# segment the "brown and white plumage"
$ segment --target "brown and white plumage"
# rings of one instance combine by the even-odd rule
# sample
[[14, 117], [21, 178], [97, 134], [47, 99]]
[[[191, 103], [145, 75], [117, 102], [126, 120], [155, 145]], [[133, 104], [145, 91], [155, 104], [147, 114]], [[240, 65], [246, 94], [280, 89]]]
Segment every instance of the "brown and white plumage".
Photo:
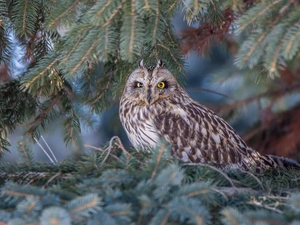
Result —
[[160, 60], [155, 67], [150, 67], [144, 66], [142, 61], [137, 69], [132, 72], [127, 81], [120, 103], [120, 120], [131, 142], [135, 148], [147, 149], [156, 146], [163, 138], [172, 145], [172, 154], [185, 162], [204, 163], [208, 163], [213, 164], [221, 168], [227, 168], [236, 167], [245, 170], [252, 168], [257, 171], [261, 171], [270, 167], [285, 166], [299, 166], [296, 162], [286, 159], [273, 156], [263, 156], [248, 146], [229, 124], [212, 111], [191, 99], [187, 93], [177, 82], [173, 75], [165, 68]]

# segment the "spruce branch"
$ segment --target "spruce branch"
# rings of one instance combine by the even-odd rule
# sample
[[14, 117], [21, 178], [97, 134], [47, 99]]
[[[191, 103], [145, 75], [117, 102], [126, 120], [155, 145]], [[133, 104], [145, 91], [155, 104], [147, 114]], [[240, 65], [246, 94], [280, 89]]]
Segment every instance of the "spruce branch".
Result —
[[96, 25], [106, 27], [109, 25], [113, 25], [113, 21], [118, 18], [117, 17], [117, 16], [120, 12], [121, 11], [125, 1], [123, 0], [112, 0], [108, 1], [100, 1], [95, 4], [88, 12], [88, 16], [92, 18], [92, 22]]
[[30, 148], [26, 142], [25, 144], [22, 140], [20, 143], [19, 141], [19, 152], [24, 162], [25, 163], [26, 163], [29, 169], [32, 169], [34, 166], [35, 161], [34, 158], [32, 150]]
[[76, 1], [66, 1], [60, 2], [62, 1], [55, 2], [54, 6], [55, 7], [50, 10], [54, 13], [49, 14], [48, 18], [47, 16], [45, 21], [46, 27], [48, 27], [53, 29], [57, 29], [57, 26], [58, 28], [60, 24], [62, 24], [66, 25], [66, 22], [71, 19], [74, 20], [74, 16], [71, 15], [74, 14], [77, 6], [79, 2], [79, 0], [74, 0]]
[[1, 135], [0, 156], [3, 152], [3, 150], [8, 150], [7, 148], [10, 144], [6, 139], [8, 134], [12, 133], [15, 129], [17, 125], [25, 123], [30, 117], [34, 114], [37, 107], [35, 100], [29, 93], [22, 88], [19, 81], [14, 80], [5, 84], [0, 87], [0, 119], [0, 133]]
[[[38, 68], [39, 69], [32, 70], [27, 73], [23, 80], [23, 86], [29, 93], [33, 94], [37, 94], [35, 90], [36, 90], [35, 86], [42, 86], [47, 78], [48, 73], [53, 73], [57, 72], [53, 70], [53, 68], [56, 64], [58, 62], [59, 58], [57, 54], [54, 53], [47, 56], [40, 61], [38, 63], [36, 68]], [[59, 86], [58, 87], [62, 85], [59, 83], [55, 85]]]
[[250, 225], [249, 221], [245, 220], [244, 216], [237, 210], [232, 208], [227, 208], [222, 211], [222, 214], [224, 218], [222, 220], [223, 223], [227, 225], [240, 224]]
[[137, 13], [135, 6], [135, 1], [133, 0], [127, 0], [126, 3], [126, 8], [124, 8], [124, 20], [121, 28], [120, 39], [120, 51], [121, 59], [129, 62], [133, 62], [134, 59], [137, 59], [135, 57], [139, 56], [139, 51], [142, 47], [143, 42], [141, 41], [144, 40], [143, 24], [142, 20]]
[[285, 60], [292, 60], [296, 53], [297, 53], [299, 44], [300, 42], [300, 23], [298, 20], [297, 22], [293, 24], [288, 28], [286, 33], [285, 36], [286, 38], [283, 39], [284, 43], [283, 44], [283, 53], [282, 53]]
[[29, 37], [33, 35], [35, 31], [36, 27], [36, 22], [38, 18], [38, 13], [41, 6], [39, 2], [39, 1], [34, 0], [34, 1], [25, 0], [21, 0], [16, 2], [16, 4], [13, 8], [12, 12], [12, 16], [15, 29], [18, 35], [22, 37], [22, 36]]
[[182, 222], [187, 221], [190, 223], [199, 225], [204, 224], [209, 224], [211, 223], [210, 219], [210, 215], [207, 209], [203, 206], [199, 200], [191, 198], [179, 197], [175, 197], [172, 201], [171, 200], [167, 206], [167, 208], [170, 210], [172, 217], [175, 216], [180, 215], [179, 220], [180, 221]]
[[96, 88], [95, 88], [94, 92], [90, 98], [88, 98], [87, 103], [90, 104], [92, 111], [96, 112], [100, 112], [104, 108], [106, 107], [105, 100], [110, 96], [111, 92], [110, 90], [112, 86], [113, 81], [113, 77], [114, 73], [110, 72], [106, 73], [108, 74], [103, 74], [103, 77], [99, 79], [98, 79]]
[[191, 166], [202, 166], [207, 167], [215, 171], [216, 171], [222, 175], [230, 184], [234, 189], [237, 186], [233, 183], [232, 179], [229, 178], [227, 174], [224, 173], [224, 172], [217, 168], [211, 165], [209, 165], [198, 163], [184, 163], [184, 165]]
[[62, 107], [61, 111], [64, 115], [64, 117], [63, 121], [65, 133], [64, 140], [67, 145], [70, 141], [76, 142], [74, 143], [78, 144], [79, 134], [81, 131], [80, 122], [76, 112], [72, 104], [72, 95], [68, 94], [73, 92], [71, 91], [68, 87], [65, 87], [62, 92], [62, 94], [60, 97], [60, 102]]
[[118, 46], [117, 47], [118, 41], [118, 34], [117, 29], [115, 26], [111, 25], [104, 25], [100, 31], [99, 30], [100, 34], [99, 37], [100, 41], [96, 48], [97, 53], [98, 51], [99, 57], [103, 62], [109, 61], [110, 57], [116, 54]]
[[[153, 169], [158, 154], [154, 151], [149, 161], [149, 153], [141, 152], [137, 154], [126, 150], [131, 156], [131, 163], [123, 167], [113, 158], [109, 158], [101, 165], [106, 155], [98, 151], [78, 157], [69, 159], [52, 166], [36, 162], [29, 169], [28, 165], [17, 165], [13, 168], [1, 161], [0, 166], [1, 170], [8, 171], [0, 173], [1, 180], [5, 179], [6, 183], [1, 184], [0, 209], [0, 222], [12, 223], [16, 221], [48, 221], [53, 220], [71, 224], [75, 223], [96, 224], [100, 221], [106, 224], [128, 224], [132, 223], [141, 224], [220, 224], [247, 224], [267, 222], [271, 224], [278, 223], [287, 224], [298, 220], [297, 207], [299, 197], [297, 193], [300, 183], [291, 183], [280, 186], [281, 176], [288, 176], [289, 181], [299, 175], [288, 171], [279, 171], [275, 170], [270, 174], [266, 172], [261, 174], [257, 177], [264, 186], [268, 186], [273, 179], [272, 188], [262, 189], [259, 185], [254, 190], [251, 186], [258, 181], [245, 179], [243, 172], [236, 170], [226, 173], [228, 177], [235, 180], [236, 188], [228, 187], [228, 183], [219, 183], [220, 178], [214, 173], [210, 173], [211, 169], [203, 166], [189, 168], [181, 165], [174, 159], [167, 161], [162, 157], [155, 179], [151, 179], [152, 171], [147, 171], [147, 167]], [[122, 160], [122, 154], [118, 154], [117, 149], [114, 155]], [[139, 159], [144, 163], [133, 163]], [[14, 179], [17, 183], [8, 182]], [[185, 182], [189, 176], [189, 183]], [[120, 148], [119, 153], [124, 152]], [[95, 171], [95, 163], [98, 167]]]
[[235, 64], [236, 64], [238, 68], [242, 69], [248, 66], [251, 70], [255, 65], [257, 65], [260, 59], [263, 54], [263, 47], [266, 43], [266, 39], [265, 38], [267, 35], [269, 30], [265, 30], [264, 32], [257, 31], [257, 32], [252, 34], [243, 44], [240, 49], [239, 52], [238, 56], [236, 57]]
[[[63, 57], [62, 63], [66, 63], [70, 57], [74, 52], [77, 48], [79, 44], [82, 40], [83, 36], [80, 34], [78, 34], [76, 42], [74, 44], [68, 53], [68, 54]], [[86, 30], [87, 28], [85, 27], [82, 29]]]
[[[61, 224], [71, 225], [71, 220], [70, 216], [67, 211], [63, 208], [61, 207], [54, 206], [44, 209], [40, 218], [40, 222], [38, 222], [42, 225], [51, 224], [51, 225], [56, 223]], [[53, 222], [54, 221], [56, 222]]]
[[38, 212], [42, 206], [40, 201], [39, 198], [32, 196], [28, 196], [18, 204], [17, 209], [18, 212], [27, 215], [33, 215], [37, 213], [39, 213]]
[[[90, 44], [89, 48], [85, 49], [85, 53], [84, 51], [83, 54], [78, 60], [77, 56], [75, 60], [75, 57], [70, 59], [71, 60], [73, 60], [73, 64], [71, 64], [70, 69], [70, 73], [73, 74], [77, 71], [80, 66], [87, 60], [91, 53], [94, 49], [96, 45], [97, 45], [99, 41], [96, 36], [94, 36], [96, 33], [96, 31], [91, 31], [91, 34], [94, 33], [93, 36], [94, 41]], [[79, 45], [78, 48], [83, 47]], [[88, 41], [85, 42], [88, 43]], [[92, 37], [87, 37], [90, 38]]]
[[75, 217], [81, 216], [88, 217], [88, 214], [100, 210], [99, 205], [100, 207], [101, 202], [101, 198], [100, 198], [95, 194], [88, 194], [86, 195], [75, 199], [69, 202], [66, 206], [66, 207], [72, 216], [77, 216]]
[[160, 224], [158, 225], [163, 225], [167, 224], [168, 221], [171, 213], [167, 210], [163, 209], [160, 209], [157, 214], [153, 217], [149, 224], [150, 225], [155, 225]]
[[268, 15], [267, 11], [271, 11], [276, 4], [282, 3], [282, 0], [276, 0], [274, 1], [266, 1], [260, 4], [258, 4], [247, 11], [244, 15], [239, 18], [238, 22], [240, 26], [239, 27], [239, 31], [241, 31], [245, 30], [248, 26], [252, 24], [259, 19], [264, 19], [260, 17], [264, 16], [267, 17]]
[[163, 12], [167, 14], [169, 18], [173, 16], [174, 16], [175, 13], [179, 6], [178, 2], [174, 1], [170, 1], [171, 4], [165, 4], [166, 8], [164, 8]]
[[1, 1], [0, 10], [0, 38], [1, 36], [0, 43], [0, 63], [8, 64], [11, 60], [12, 50], [12, 45], [11, 40], [9, 36], [9, 31], [8, 26], [4, 21], [5, 18], [2, 17], [2, 12], [1, 8], [4, 3], [2, 2]]
[[[292, 3], [288, 1], [287, 3], [283, 1], [274, 1], [268, 2], [261, 3], [249, 9], [239, 20], [240, 25], [239, 30], [242, 31], [251, 24], [255, 22], [252, 29], [253, 33], [244, 42], [236, 58], [236, 64], [239, 68], [243, 68], [247, 67], [252, 68], [262, 61], [271, 79], [280, 74], [279, 70], [286, 65], [286, 59], [284, 59], [283, 46], [287, 43], [289, 27], [297, 21], [292, 7]], [[270, 10], [273, 13], [267, 14], [265, 12]], [[285, 15], [291, 12], [286, 19]], [[290, 54], [294, 54], [293, 50]], [[268, 18], [271, 16], [272, 19]]]
[[200, 0], [194, 0], [192, 1], [182, 1], [183, 5], [183, 10], [185, 13], [185, 17], [184, 17], [187, 21], [189, 25], [194, 22], [196, 22], [200, 19], [199, 16], [203, 16], [205, 9], [207, 9], [209, 4], [210, 4], [210, 0], [198, 1]]
[[[282, 68], [285, 64], [280, 54], [282, 49], [283, 43], [286, 38], [287, 34], [282, 35], [283, 33], [283, 28], [280, 26], [276, 26], [273, 30], [269, 35], [272, 36], [268, 39], [272, 41], [269, 43], [266, 49], [266, 54], [265, 61], [264, 65], [266, 69], [268, 69], [270, 78], [274, 78], [275, 76], [279, 76], [279, 72], [278, 70]], [[276, 38], [273, 37], [276, 36]]]
[[[58, 103], [59, 99], [59, 97], [57, 96], [54, 98], [44, 102], [41, 106], [41, 110], [42, 109], [38, 116], [35, 117], [35, 119], [25, 125], [28, 126], [32, 126], [37, 127], [38, 124], [43, 124], [45, 119], [47, 118], [48, 114], [50, 114], [51, 110], [53, 110], [54, 106]], [[30, 133], [29, 129], [28, 132], [29, 133]], [[32, 130], [31, 127], [30, 130]]]

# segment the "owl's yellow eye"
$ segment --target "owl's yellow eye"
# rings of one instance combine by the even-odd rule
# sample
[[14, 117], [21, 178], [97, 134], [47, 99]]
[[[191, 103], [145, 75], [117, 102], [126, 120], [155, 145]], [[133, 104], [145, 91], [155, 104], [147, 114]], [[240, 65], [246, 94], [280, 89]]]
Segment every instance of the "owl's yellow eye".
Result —
[[162, 89], [166, 88], [166, 82], [162, 81], [158, 83], [157, 86], [158, 88]]
[[139, 82], [135, 82], [135, 87], [139, 88], [143, 87], [143, 84]]

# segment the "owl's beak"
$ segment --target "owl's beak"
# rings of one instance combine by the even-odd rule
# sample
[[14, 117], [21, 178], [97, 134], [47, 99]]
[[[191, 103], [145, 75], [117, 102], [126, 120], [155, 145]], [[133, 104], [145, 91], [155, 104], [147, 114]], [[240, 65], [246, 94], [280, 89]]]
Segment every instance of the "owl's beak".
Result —
[[148, 104], [150, 104], [152, 99], [152, 95], [150, 87], [147, 91], [147, 100]]

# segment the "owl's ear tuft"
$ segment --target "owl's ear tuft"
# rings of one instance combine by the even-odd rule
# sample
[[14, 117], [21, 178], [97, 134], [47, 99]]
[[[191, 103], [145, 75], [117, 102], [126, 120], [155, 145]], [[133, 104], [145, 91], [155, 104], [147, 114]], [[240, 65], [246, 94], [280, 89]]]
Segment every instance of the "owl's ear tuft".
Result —
[[164, 65], [162, 60], [159, 59], [156, 66], [157, 69], [163, 66]]
[[144, 65], [143, 58], [141, 61], [140, 59], [139, 66], [140, 67], [142, 67], [140, 68], [144, 67]]

